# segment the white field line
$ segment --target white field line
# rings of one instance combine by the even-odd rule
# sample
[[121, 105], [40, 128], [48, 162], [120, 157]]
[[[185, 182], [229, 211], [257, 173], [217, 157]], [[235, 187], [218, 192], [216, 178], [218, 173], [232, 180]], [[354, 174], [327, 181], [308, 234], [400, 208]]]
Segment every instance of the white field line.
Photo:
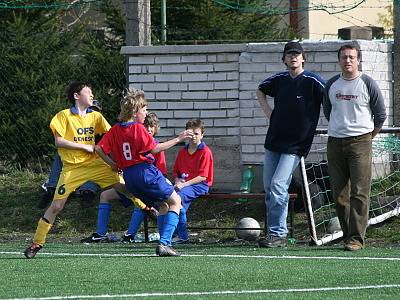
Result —
[[[216, 254], [182, 254], [181, 257], [201, 257], [224, 258], [246, 258], [255, 259], [253, 258], [262, 259], [301, 259], [316, 260], [314, 259], [323, 260], [368, 260], [391, 261], [400, 261], [400, 257], [353, 257], [331, 256], [308, 256], [274, 255], [254, 255]], [[39, 252], [37, 257], [44, 256], [60, 256], [101, 257], [147, 257], [156, 256], [155, 254], [119, 253], [112, 254], [102, 253], [59, 253], [43, 252]], [[23, 257], [23, 252], [4, 251], [0, 251], [0, 255], [19, 255]]]
[[109, 294], [99, 295], [79, 295], [61, 296], [41, 297], [19, 298], [0, 299], [1, 300], [53, 300], [76, 299], [106, 299], [121, 298], [166, 297], [175, 297], [179, 296], [192, 297], [220, 295], [264, 294], [281, 293], [310, 293], [314, 292], [339, 291], [364, 290], [369, 289], [396, 289], [400, 288], [400, 284], [388, 284], [386, 285], [375, 285], [357, 286], [333, 287], [311, 288], [300, 288], [278, 289], [250, 290], [232, 291], [228, 290], [226, 291], [192, 292], [177, 292], [173, 293], [167, 292], [127, 294], [117, 294], [113, 295]]

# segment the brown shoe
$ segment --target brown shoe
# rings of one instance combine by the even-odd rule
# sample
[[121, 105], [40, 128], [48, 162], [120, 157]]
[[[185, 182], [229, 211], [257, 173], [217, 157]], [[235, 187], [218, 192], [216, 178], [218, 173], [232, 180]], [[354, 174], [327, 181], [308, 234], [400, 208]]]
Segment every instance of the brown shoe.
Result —
[[344, 245], [344, 250], [347, 251], [357, 251], [363, 249], [363, 246], [358, 243], [353, 242], [349, 242]]
[[181, 255], [172, 248], [172, 247], [166, 245], [159, 244], [156, 248], [156, 255], [160, 256], [161, 257], [175, 256], [179, 256]]

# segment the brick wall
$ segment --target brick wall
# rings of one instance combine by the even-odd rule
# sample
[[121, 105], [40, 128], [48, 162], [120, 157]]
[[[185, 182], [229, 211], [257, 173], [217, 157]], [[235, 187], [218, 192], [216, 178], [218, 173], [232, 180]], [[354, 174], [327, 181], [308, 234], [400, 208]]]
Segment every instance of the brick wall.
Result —
[[[189, 118], [201, 118], [206, 125], [205, 141], [213, 150], [215, 158], [215, 188], [237, 190], [241, 180], [241, 171], [246, 164], [256, 165], [256, 173], [255, 190], [262, 190], [261, 178], [264, 150], [263, 145], [268, 123], [256, 99], [255, 94], [258, 83], [266, 77], [285, 69], [281, 61], [284, 43], [257, 44], [207, 45], [165, 46], [123, 47], [121, 51], [127, 58], [128, 66], [129, 86], [144, 90], [149, 103], [149, 110], [156, 112], [161, 121], [161, 130], [158, 138], [162, 140], [175, 135], [182, 130]], [[356, 41], [361, 48], [363, 57], [361, 67], [362, 71], [374, 78], [382, 89], [390, 115], [386, 124], [392, 124], [392, 44], [373, 41]], [[345, 41], [330, 41], [328, 42], [304, 42], [303, 45], [307, 54], [305, 69], [315, 72], [327, 79], [341, 71], [337, 63], [337, 50]], [[171, 170], [177, 148], [167, 151], [167, 159]], [[313, 149], [323, 147], [326, 142], [323, 137], [315, 137]], [[326, 127], [327, 123], [321, 113], [320, 127]], [[308, 159], [314, 160], [311, 154]]]

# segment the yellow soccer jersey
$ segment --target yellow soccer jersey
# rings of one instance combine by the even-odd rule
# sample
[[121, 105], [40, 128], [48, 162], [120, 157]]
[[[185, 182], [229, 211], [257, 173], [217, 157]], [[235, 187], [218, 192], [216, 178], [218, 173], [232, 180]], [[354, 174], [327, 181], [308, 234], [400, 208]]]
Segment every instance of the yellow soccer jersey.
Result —
[[[95, 145], [95, 135], [102, 134], [108, 131], [111, 127], [107, 121], [102, 115], [102, 114], [96, 111], [89, 110], [85, 117], [80, 116], [76, 108], [72, 106], [72, 108], [63, 110], [56, 114], [51, 121], [50, 126], [53, 134], [58, 133], [63, 138], [69, 141], [85, 144]], [[88, 162], [94, 159], [97, 155], [94, 153], [89, 153], [82, 150], [78, 150], [62, 148], [58, 148], [58, 152], [64, 164], [78, 164]]]

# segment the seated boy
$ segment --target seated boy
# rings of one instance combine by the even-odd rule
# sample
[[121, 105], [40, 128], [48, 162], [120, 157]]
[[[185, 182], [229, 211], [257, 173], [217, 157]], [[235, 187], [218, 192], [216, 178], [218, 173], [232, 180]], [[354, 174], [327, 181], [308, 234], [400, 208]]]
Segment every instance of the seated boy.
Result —
[[112, 127], [95, 148], [100, 157], [106, 162], [115, 170], [122, 170], [126, 187], [131, 194], [140, 199], [148, 205], [151, 205], [158, 201], [168, 203], [168, 213], [158, 216], [163, 221], [160, 230], [160, 241], [156, 248], [156, 254], [159, 256], [175, 256], [179, 255], [171, 246], [172, 235], [178, 223], [181, 200], [180, 196], [174, 191], [174, 187], [168, 183], [166, 179], [162, 174], [154, 165], [154, 154], [161, 152], [181, 142], [186, 138], [191, 138], [193, 134], [187, 130], [180, 133], [178, 137], [162, 143], [157, 144], [143, 125], [144, 120], [147, 114], [147, 102], [144, 96], [144, 92], [137, 90], [128, 90], [126, 95], [121, 101], [121, 111], [119, 117], [120, 122]]
[[175, 188], [182, 200], [182, 207], [180, 211], [179, 222], [177, 227], [178, 239], [174, 242], [184, 242], [188, 241], [187, 221], [186, 214], [191, 202], [202, 195], [207, 194], [213, 182], [213, 156], [209, 147], [202, 141], [204, 134], [204, 123], [199, 119], [194, 119], [186, 122], [186, 129], [192, 131], [193, 135], [188, 144], [179, 151], [175, 162], [173, 172], [175, 179]]

